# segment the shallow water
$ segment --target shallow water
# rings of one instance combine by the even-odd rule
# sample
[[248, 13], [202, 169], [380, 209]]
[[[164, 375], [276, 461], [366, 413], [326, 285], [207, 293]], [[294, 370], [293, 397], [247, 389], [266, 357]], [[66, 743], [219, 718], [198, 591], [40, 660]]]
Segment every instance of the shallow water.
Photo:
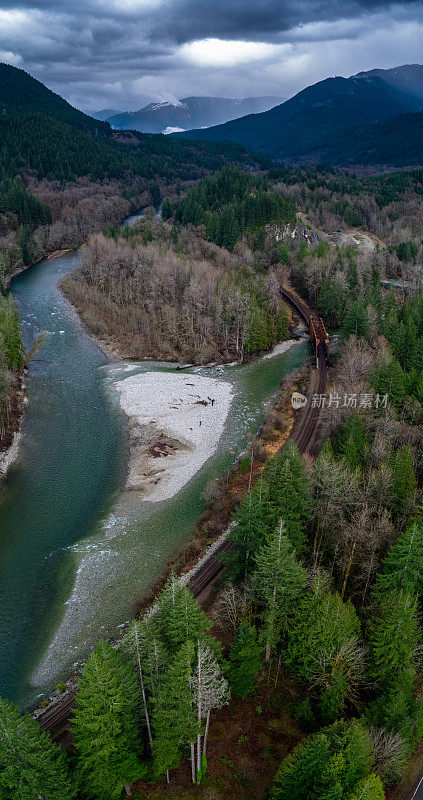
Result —
[[135, 599], [150, 585], [165, 563], [189, 537], [204, 506], [204, 489], [233, 462], [259, 427], [284, 375], [308, 357], [307, 343], [297, 345], [283, 355], [264, 361], [260, 358], [241, 366], [186, 370], [231, 381], [235, 395], [219, 448], [190, 483], [170, 500], [155, 504], [143, 501], [136, 492], [120, 491], [124, 480], [126, 439], [125, 421], [118, 407], [112, 383], [136, 371], [171, 370], [169, 365], [148, 361], [138, 365], [110, 363], [90, 340], [57, 289], [57, 281], [80, 263], [78, 253], [69, 253], [50, 260], [45, 260], [15, 278], [11, 289], [19, 305], [26, 346], [40, 330], [48, 331], [41, 362], [32, 364], [27, 381], [28, 405], [19, 457], [9, 472], [0, 492], [0, 693], [26, 706], [65, 675], [73, 663], [85, 655], [99, 637], [116, 633], [116, 626], [130, 618]]

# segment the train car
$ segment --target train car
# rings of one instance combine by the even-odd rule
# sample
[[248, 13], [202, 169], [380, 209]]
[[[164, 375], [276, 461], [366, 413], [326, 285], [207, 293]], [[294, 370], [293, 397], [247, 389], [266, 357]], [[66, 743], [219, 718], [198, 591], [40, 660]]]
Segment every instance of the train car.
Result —
[[327, 333], [322, 319], [316, 315], [312, 314], [310, 317], [310, 337], [315, 352], [316, 360], [318, 359], [319, 349], [320, 345], [322, 345], [321, 352], [322, 350], [326, 361], [327, 361], [329, 356], [329, 337]]

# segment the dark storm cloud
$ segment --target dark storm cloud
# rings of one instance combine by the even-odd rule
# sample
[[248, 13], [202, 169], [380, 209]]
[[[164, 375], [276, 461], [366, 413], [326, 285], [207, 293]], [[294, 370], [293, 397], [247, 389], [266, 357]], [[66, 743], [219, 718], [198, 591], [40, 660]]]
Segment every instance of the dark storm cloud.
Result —
[[[177, 0], [171, 4], [169, 12], [160, 16], [152, 27], [152, 36], [160, 39], [164, 34], [178, 43], [187, 42], [197, 38], [218, 37], [254, 40], [278, 41], [286, 39], [286, 34], [295, 27], [313, 22], [329, 22], [342, 19], [352, 18], [383, 9], [387, 10], [391, 4], [378, 0], [356, 0], [352, 2], [336, 0], [299, 0], [292, 2], [281, 2], [277, 0], [264, 0], [257, 2], [245, 2], [245, 0], [214, 0], [212, 5], [208, 2], [193, 0]], [[400, 4], [408, 7], [420, 5], [416, 0], [406, 0]]]
[[[394, 4], [375, 0], [226, 0], [136, 0], [0, 0], [0, 58], [24, 68], [75, 104], [85, 108], [107, 106], [136, 108], [151, 99], [198, 94], [218, 94], [237, 96], [256, 94], [287, 95], [329, 74], [348, 74], [376, 66], [390, 66], [410, 60], [423, 60], [419, 47], [423, 10], [423, 0], [407, 0]], [[208, 44], [207, 39], [220, 40]]]
[[102, 22], [106, 25], [120, 25], [141, 23], [147, 35], [154, 39], [165, 39], [180, 44], [199, 38], [216, 37], [257, 40], [263, 37], [267, 40], [278, 40], [294, 27], [315, 22], [327, 22], [358, 17], [382, 10], [388, 13], [391, 7], [409, 9], [421, 6], [421, 0], [402, 0], [398, 3], [390, 3], [385, 0], [283, 0], [217, 0], [211, 5], [209, 0], [167, 0], [163, 3], [111, 2], [104, 0], [3, 0], [0, 8], [12, 10], [27, 9], [77, 16], [81, 19]]

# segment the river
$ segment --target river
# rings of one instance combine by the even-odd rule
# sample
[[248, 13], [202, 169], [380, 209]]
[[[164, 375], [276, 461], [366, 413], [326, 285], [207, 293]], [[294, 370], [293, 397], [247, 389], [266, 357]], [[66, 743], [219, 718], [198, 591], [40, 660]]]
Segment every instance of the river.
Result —
[[[218, 450], [188, 485], [172, 498], [160, 503], [141, 502], [137, 494], [123, 490], [127, 441], [125, 421], [113, 390], [113, 383], [134, 370], [172, 370], [172, 366], [149, 360], [140, 364], [110, 363], [90, 339], [56, 286], [61, 277], [79, 265], [79, 253], [70, 252], [38, 263], [13, 279], [11, 289], [19, 307], [25, 344], [28, 348], [35, 335], [46, 330], [47, 339], [39, 362], [32, 363], [27, 380], [28, 407], [23, 423], [19, 454], [0, 489], [0, 694], [15, 700], [22, 706], [30, 705], [66, 675], [75, 662], [85, 656], [99, 636], [115, 635], [118, 625], [130, 618], [135, 600], [150, 585], [165, 563], [189, 537], [204, 506], [204, 488], [230, 466], [259, 427], [284, 375], [305, 361], [308, 343], [298, 344], [283, 355], [264, 360], [259, 357], [244, 365], [186, 370], [230, 380], [234, 388], [234, 400]], [[130, 225], [136, 216], [127, 219]]]

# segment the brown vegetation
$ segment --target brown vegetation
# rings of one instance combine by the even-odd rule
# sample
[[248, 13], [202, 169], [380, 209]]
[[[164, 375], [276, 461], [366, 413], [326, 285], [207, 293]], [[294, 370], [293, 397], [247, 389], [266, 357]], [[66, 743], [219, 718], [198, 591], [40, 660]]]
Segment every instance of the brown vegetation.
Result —
[[[285, 274], [281, 268], [271, 269], [264, 278], [252, 269], [253, 255], [246, 245], [241, 243], [233, 254], [204, 239], [200, 232], [190, 226], [178, 232], [162, 221], [151, 218], [141, 221], [131, 236], [119, 235], [117, 239], [99, 235], [93, 236], [83, 250], [81, 268], [63, 279], [61, 286], [66, 296], [75, 307], [86, 325], [123, 357], [136, 359], [146, 357], [204, 363], [215, 361], [243, 360], [244, 356], [271, 346], [280, 338], [286, 338], [288, 330], [288, 314], [281, 300], [280, 289]], [[256, 300], [259, 293], [265, 300], [265, 307]]]
[[[301, 695], [301, 687], [286, 670], [276, 668], [272, 672], [264, 673], [254, 693], [246, 700], [231, 700], [230, 704], [215, 712], [211, 719], [208, 741], [208, 758], [209, 768], [202, 784], [197, 787], [193, 787], [185, 762], [173, 771], [171, 785], [165, 783], [152, 785], [140, 781], [132, 787], [146, 800], [191, 800], [195, 798], [203, 800], [250, 800], [263, 797], [270, 788], [275, 773], [281, 761], [293, 748], [304, 735], [292, 716], [292, 709]], [[222, 632], [216, 625], [211, 632], [218, 638], [222, 638]]]

